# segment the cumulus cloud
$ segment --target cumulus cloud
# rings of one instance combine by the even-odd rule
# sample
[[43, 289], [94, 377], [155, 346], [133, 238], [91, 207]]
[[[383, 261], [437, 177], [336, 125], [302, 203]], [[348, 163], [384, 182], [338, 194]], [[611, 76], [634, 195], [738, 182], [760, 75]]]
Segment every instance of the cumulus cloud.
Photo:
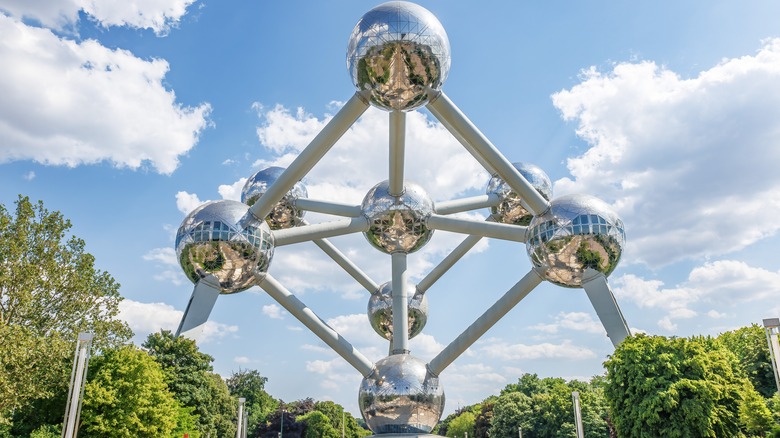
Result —
[[164, 34], [186, 14], [187, 7], [191, 5], [196, 0], [130, 0], [124, 1], [102, 0], [1, 0], [0, 9], [15, 17], [36, 20], [46, 27], [58, 30], [67, 30], [75, 25], [79, 18], [78, 12], [82, 11], [94, 21], [104, 27], [115, 26], [127, 26], [137, 28], [148, 28], [159, 34]]
[[183, 191], [179, 191], [176, 195], [176, 203], [177, 209], [185, 215], [190, 213], [196, 208], [202, 204], [208, 201], [201, 201], [196, 194], [191, 194], [187, 192]]
[[568, 159], [567, 165], [572, 177], [559, 180], [555, 185], [556, 194], [583, 192], [595, 194], [614, 204], [624, 220], [629, 238], [628, 260], [658, 266], [684, 259], [728, 254], [776, 233], [780, 224], [775, 218], [780, 214], [780, 177], [776, 165], [780, 160], [780, 131], [776, 122], [780, 117], [780, 38], [767, 41], [755, 55], [726, 60], [692, 78], [685, 78], [654, 62], [619, 63], [609, 72], [603, 73], [591, 68], [583, 72], [581, 84], [552, 95], [553, 102], [565, 119], [577, 123], [577, 134], [590, 145], [582, 155]]
[[515, 361], [538, 359], [584, 359], [596, 357], [596, 353], [587, 348], [578, 346], [568, 339], [559, 344], [545, 343], [528, 345], [520, 343], [516, 344], [510, 344], [504, 341], [492, 339], [487, 341], [478, 348], [486, 355], [491, 358], [502, 360]]
[[262, 313], [272, 319], [284, 319], [284, 315], [287, 313], [279, 306], [275, 304], [271, 304], [262, 306]]
[[600, 322], [593, 319], [590, 313], [579, 312], [560, 312], [555, 318], [555, 322], [548, 324], [539, 324], [529, 327], [532, 329], [553, 334], [563, 330], [570, 330], [598, 334], [606, 334], [605, 330]]
[[73, 166], [109, 161], [118, 167], [135, 169], [148, 165], [163, 174], [170, 174], [178, 167], [180, 155], [187, 153], [197, 142], [200, 133], [207, 125], [210, 105], [206, 104], [190, 107], [177, 102], [175, 93], [163, 85], [169, 66], [163, 59], [143, 60], [124, 50], [107, 48], [92, 40], [77, 42], [61, 38], [47, 29], [28, 26], [0, 13], [0, 62], [4, 67], [0, 72], [0, 139], [0, 163], [21, 160], [31, 160], [45, 164]]
[[[119, 306], [120, 313], [119, 318], [126, 321], [135, 334], [135, 339], [142, 341], [149, 334], [164, 330], [175, 332], [184, 313], [165, 303], [144, 303], [127, 299], [123, 299]], [[219, 323], [214, 321], [208, 321], [204, 326], [198, 338], [199, 343], [208, 343], [238, 331], [238, 326]]]
[[[675, 320], [692, 318], [700, 314], [699, 307], [724, 309], [738, 304], [743, 306], [749, 303], [759, 309], [769, 307], [780, 294], [780, 273], [750, 266], [745, 262], [733, 260], [723, 260], [706, 263], [693, 269], [681, 284], [669, 287], [659, 280], [646, 280], [632, 274], [627, 274], [611, 280], [616, 296], [622, 301], [633, 302], [641, 308], [660, 309], [666, 313], [658, 323], [663, 330], [673, 331], [678, 328]], [[702, 311], [712, 318], [724, 318], [725, 314], [714, 310]]]

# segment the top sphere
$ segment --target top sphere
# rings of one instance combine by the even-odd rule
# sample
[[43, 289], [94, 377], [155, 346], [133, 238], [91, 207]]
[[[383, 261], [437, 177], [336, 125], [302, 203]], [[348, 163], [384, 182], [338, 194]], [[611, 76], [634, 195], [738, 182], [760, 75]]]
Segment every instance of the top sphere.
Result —
[[553, 200], [550, 204], [550, 209], [541, 215], [534, 217], [528, 228], [526, 248], [534, 266], [547, 268], [544, 276], [548, 281], [566, 287], [580, 287], [587, 278], [583, 278], [586, 269], [591, 268], [607, 276], [613, 272], [621, 257], [625, 242], [624, 225], [622, 221], [609, 205], [597, 198], [587, 195], [567, 195]]
[[428, 100], [428, 89], [439, 90], [446, 79], [450, 66], [450, 48], [447, 35], [438, 19], [428, 10], [416, 4], [402, 1], [391, 1], [373, 8], [360, 19], [350, 36], [347, 53], [347, 66], [354, 85], [359, 91], [370, 90], [370, 100], [373, 105], [386, 110], [412, 110], [426, 104]]
[[[275, 205], [266, 218], [266, 221], [272, 230], [291, 228], [301, 224], [305, 211], [294, 207], [294, 201], [299, 198], [306, 198], [308, 194], [305, 186], [302, 182], [298, 181]], [[260, 197], [264, 195], [269, 187], [279, 179], [285, 168], [272, 166], [268, 168], [260, 170], [247, 179], [241, 193], [241, 202], [250, 206], [257, 202]]]
[[177, 233], [175, 246], [178, 260], [185, 273], [193, 283], [210, 274], [214, 275], [219, 282], [221, 294], [228, 294], [243, 291], [256, 284], [257, 276], [267, 272], [274, 250], [274, 239], [266, 222], [259, 221], [251, 214], [247, 205], [236, 201], [221, 200], [208, 202], [198, 207], [185, 217]]
[[[497, 205], [491, 208], [491, 212], [492, 216], [497, 222], [502, 223], [526, 226], [530, 224], [533, 214], [523, 205], [521, 197], [498, 175], [494, 175], [490, 180], [486, 190], [487, 194], [495, 194], [501, 198], [501, 202]], [[512, 164], [526, 180], [548, 201], [552, 198], [552, 184], [550, 179], [546, 173], [539, 167], [530, 163], [516, 162]]]

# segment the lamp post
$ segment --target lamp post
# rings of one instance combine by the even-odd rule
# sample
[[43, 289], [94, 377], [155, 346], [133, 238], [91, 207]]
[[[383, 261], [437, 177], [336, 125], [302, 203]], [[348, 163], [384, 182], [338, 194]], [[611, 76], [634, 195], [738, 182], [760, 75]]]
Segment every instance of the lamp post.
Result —
[[87, 332], [83, 333], [79, 333], [74, 356], [74, 360], [64, 420], [63, 435], [64, 438], [73, 438], [77, 436], [80, 413], [83, 397], [84, 385], [89, 361], [91, 344], [93, 337], [92, 333]]
[[243, 438], [244, 436], [242, 429], [243, 429], [243, 422], [245, 399], [243, 396], [238, 399], [238, 406], [237, 427], [237, 431], [236, 438]]
[[281, 418], [280, 427], [279, 438], [282, 438], [283, 436], [283, 429], [284, 419], [284, 415], [286, 412], [286, 411], [283, 406], [281, 409]]
[[778, 332], [780, 329], [780, 318], [771, 318], [769, 319], [763, 319], [763, 325], [764, 325], [770, 352], [770, 357], [778, 393], [780, 393], [780, 374], [777, 367], [780, 365], [780, 344], [778, 341]]
[[572, 392], [573, 405], [576, 427], [576, 433], [577, 438], [584, 438], [584, 431], [581, 413], [580, 398], [578, 390]]

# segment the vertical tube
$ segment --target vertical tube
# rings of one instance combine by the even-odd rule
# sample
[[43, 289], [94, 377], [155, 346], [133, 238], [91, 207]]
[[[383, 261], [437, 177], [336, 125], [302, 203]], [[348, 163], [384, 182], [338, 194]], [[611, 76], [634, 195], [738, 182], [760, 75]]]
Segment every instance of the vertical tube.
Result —
[[549, 203], [514, 167], [498, 150], [449, 99], [443, 91], [440, 95], [429, 103], [428, 107], [434, 115], [448, 127], [452, 129], [465, 139], [471, 147], [466, 149], [476, 157], [482, 157], [501, 178], [524, 199], [531, 211], [536, 215], [541, 214], [549, 208]]
[[74, 368], [72, 374], [68, 400], [66, 405], [65, 426], [63, 429], [63, 438], [71, 438], [75, 437], [80, 415], [81, 406], [83, 398], [84, 385], [89, 358], [89, 351], [93, 335], [92, 333], [80, 333], [78, 337], [76, 352], [74, 359]]
[[584, 438], [584, 431], [581, 413], [580, 399], [578, 391], [573, 391], [572, 394], [574, 414], [575, 418], [576, 430], [577, 438]]
[[534, 268], [509, 290], [462, 333], [429, 362], [428, 368], [431, 373], [438, 375], [488, 330], [536, 287], [542, 282], [542, 275]]
[[407, 255], [404, 253], [392, 253], [392, 299], [393, 323], [392, 354], [404, 354], [409, 353], [408, 346], [408, 336], [409, 332], [408, 315], [408, 293], [409, 295], [407, 280]]
[[254, 216], [262, 220], [270, 213], [276, 203], [293, 187], [295, 183], [302, 179], [313, 167], [330, 149], [359, 117], [365, 112], [369, 105], [364, 97], [357, 92], [339, 111], [310, 143], [296, 158], [250, 209]]
[[245, 398], [241, 397], [243, 398], [238, 398], [238, 408], [237, 425], [237, 429], [236, 438], [243, 438], [243, 431], [242, 433], [243, 425], [243, 413]]
[[389, 119], [390, 123], [389, 136], [389, 194], [393, 196], [399, 196], [403, 194], [404, 186], [405, 139], [406, 113], [401, 111], [394, 110], [390, 112]]
[[770, 345], [770, 353], [772, 356], [772, 362], [778, 393], [780, 393], [780, 381], [778, 369], [778, 365], [780, 365], [780, 344], [778, 341], [778, 336], [775, 330], [778, 328], [768, 328], [767, 331], [768, 338]]

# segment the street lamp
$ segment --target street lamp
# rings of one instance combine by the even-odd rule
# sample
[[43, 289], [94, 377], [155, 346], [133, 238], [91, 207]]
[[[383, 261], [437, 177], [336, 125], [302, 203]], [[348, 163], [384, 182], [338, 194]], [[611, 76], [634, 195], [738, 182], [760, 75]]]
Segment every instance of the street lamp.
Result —
[[780, 318], [770, 318], [768, 319], [763, 319], [763, 323], [765, 330], [770, 353], [770, 357], [778, 393], [780, 393], [780, 375], [778, 371], [778, 366], [780, 363], [780, 344], [778, 341], [778, 332], [780, 329]]
[[283, 429], [284, 419], [284, 415], [286, 412], [286, 411], [282, 406], [281, 411], [281, 418], [280, 427], [279, 438], [282, 438], [283, 436]]

